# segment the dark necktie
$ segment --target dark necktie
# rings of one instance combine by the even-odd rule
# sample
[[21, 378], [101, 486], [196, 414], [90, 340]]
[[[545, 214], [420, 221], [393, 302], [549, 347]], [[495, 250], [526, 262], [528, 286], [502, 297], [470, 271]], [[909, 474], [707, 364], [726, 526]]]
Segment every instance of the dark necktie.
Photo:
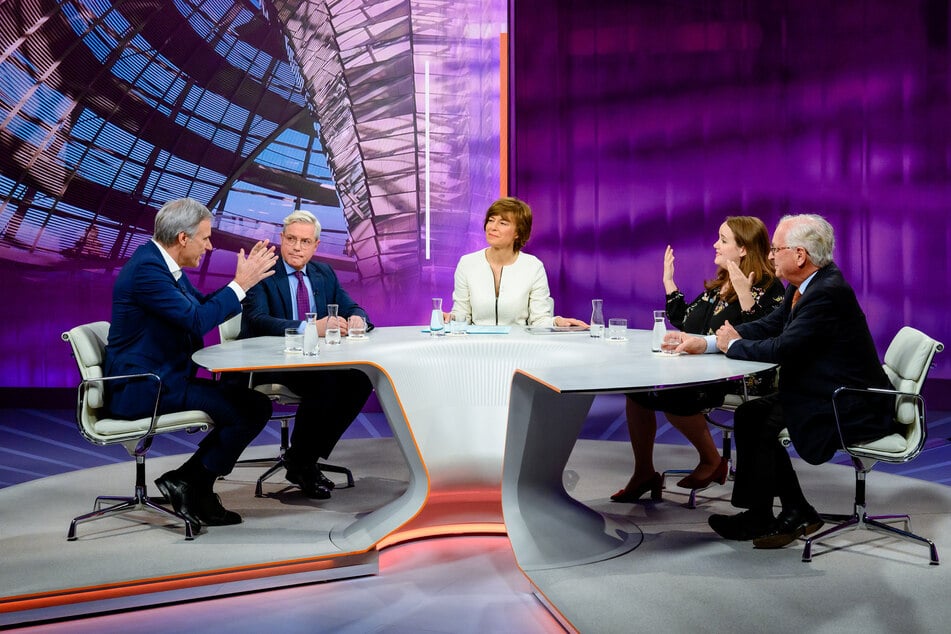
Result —
[[791, 303], [791, 310], [794, 308], [801, 297], [801, 293], [798, 288], [797, 288], [792, 298]]
[[306, 319], [306, 313], [310, 311], [310, 306], [307, 288], [304, 281], [304, 277], [302, 271], [295, 271], [294, 274], [297, 279], [298, 285], [297, 283], [296, 299], [298, 315], [298, 320], [303, 321]]

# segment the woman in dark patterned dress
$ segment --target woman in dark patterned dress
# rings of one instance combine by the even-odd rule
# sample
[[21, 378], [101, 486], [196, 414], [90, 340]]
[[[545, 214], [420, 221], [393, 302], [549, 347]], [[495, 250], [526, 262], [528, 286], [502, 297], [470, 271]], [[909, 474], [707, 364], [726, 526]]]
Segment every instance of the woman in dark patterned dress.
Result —
[[[671, 324], [685, 332], [702, 335], [714, 334], [725, 321], [738, 324], [757, 319], [769, 313], [783, 302], [784, 289], [768, 259], [770, 242], [766, 227], [758, 218], [747, 216], [728, 217], [720, 226], [718, 238], [714, 245], [717, 276], [705, 282], [705, 291], [688, 305], [674, 281], [674, 251], [669, 245], [665, 251], [663, 280], [666, 293], [666, 311]], [[742, 386], [724, 382], [710, 385], [627, 394], [626, 415], [635, 461], [634, 472], [626, 486], [610, 497], [615, 502], [634, 502], [649, 490], [654, 500], [660, 500], [663, 481], [653, 464], [653, 449], [657, 426], [655, 412], [663, 411], [669, 422], [683, 434], [698, 451], [700, 461], [693, 472], [678, 482], [678, 486], [690, 489], [704, 488], [714, 482], [722, 483], [726, 480], [728, 465], [721, 457], [709, 431], [703, 412], [722, 403], [726, 393], [732, 390], [742, 391]], [[774, 371], [754, 376], [748, 383], [749, 394], [771, 391]]]

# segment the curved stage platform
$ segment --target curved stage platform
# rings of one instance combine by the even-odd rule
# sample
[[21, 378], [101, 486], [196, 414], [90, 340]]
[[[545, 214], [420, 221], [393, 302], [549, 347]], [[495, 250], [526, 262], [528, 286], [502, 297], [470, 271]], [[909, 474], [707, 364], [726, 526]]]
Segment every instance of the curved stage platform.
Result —
[[[781, 551], [756, 551], [747, 543], [721, 541], [706, 527], [710, 513], [729, 512], [730, 485], [710, 488], [698, 497], [698, 509], [685, 509], [686, 492], [673, 486], [659, 503], [613, 504], [607, 498], [629, 474], [631, 459], [627, 442], [578, 440], [562, 478], [568, 494], [586, 506], [604, 514], [609, 524], [639, 535], [635, 549], [613, 558], [580, 565], [525, 571], [541, 598], [571, 629], [605, 632], [639, 629], [727, 629], [750, 632], [767, 626], [776, 631], [898, 631], [943, 631], [951, 611], [945, 595], [951, 581], [949, 564], [929, 567], [926, 548], [868, 533], [848, 533], [831, 542], [834, 550], [818, 549], [811, 564], [800, 562], [802, 541]], [[131, 482], [131, 464], [125, 463], [48, 477], [0, 490], [0, 588], [0, 625], [151, 605], [378, 572], [375, 550], [348, 559], [349, 574], [334, 570], [341, 559], [321, 556], [334, 550], [333, 529], [400, 497], [409, 485], [410, 471], [394, 438], [344, 440], [333, 456], [353, 468], [358, 486], [337, 491], [328, 501], [310, 501], [278, 479], [268, 486], [269, 497], [257, 500], [251, 493], [259, 469], [241, 468], [218, 486], [226, 505], [244, 514], [244, 525], [212, 528], [190, 543], [182, 539], [180, 527], [160, 528], [152, 514], [104, 520], [85, 526], [77, 542], [66, 543], [65, 532], [71, 518], [88, 507], [94, 492]], [[869, 478], [870, 512], [911, 512], [914, 530], [935, 540], [940, 554], [951, 558], [951, 488], [905, 477], [873, 472]], [[821, 512], [846, 512], [851, 509], [853, 470], [841, 465], [810, 466], [795, 462], [807, 494]], [[687, 446], [658, 445], [657, 465], [673, 468], [691, 465], [695, 457]], [[149, 460], [150, 477], [181, 462], [181, 455]], [[252, 456], [271, 456], [276, 448], [264, 446], [249, 449]]]

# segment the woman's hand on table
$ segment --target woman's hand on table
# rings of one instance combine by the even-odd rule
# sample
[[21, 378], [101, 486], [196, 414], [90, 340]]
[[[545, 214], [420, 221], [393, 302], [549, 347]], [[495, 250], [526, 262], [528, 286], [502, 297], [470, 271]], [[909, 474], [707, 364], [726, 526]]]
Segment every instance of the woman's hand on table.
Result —
[[586, 322], [573, 318], [555, 317], [552, 324], [556, 327], [563, 327], [576, 326], [582, 328], [586, 328], [589, 326]]

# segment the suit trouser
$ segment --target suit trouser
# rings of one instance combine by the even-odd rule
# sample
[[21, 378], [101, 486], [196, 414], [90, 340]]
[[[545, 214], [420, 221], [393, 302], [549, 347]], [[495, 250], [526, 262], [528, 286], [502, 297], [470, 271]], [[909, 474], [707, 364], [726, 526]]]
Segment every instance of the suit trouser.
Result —
[[778, 434], [785, 426], [778, 395], [772, 394], [742, 404], [734, 413], [734, 435], [736, 450], [736, 471], [732, 499], [733, 506], [761, 511], [772, 510], [774, 496], [779, 496], [783, 509], [807, 506], [796, 474], [787, 451], [778, 440]]
[[310, 371], [309, 372], [255, 373], [254, 384], [277, 383], [285, 385], [302, 398], [297, 410], [291, 436], [291, 443], [295, 459], [327, 458], [343, 434], [360, 412], [374, 389], [367, 375], [357, 369]]
[[160, 410], [177, 411], [192, 409], [205, 411], [214, 421], [214, 428], [201, 441], [195, 456], [208, 471], [220, 476], [229, 474], [243, 451], [260, 432], [269, 420], [272, 410], [270, 400], [264, 395], [244, 387], [197, 378], [189, 381], [184, 394], [180, 399], [162, 399]]
[[[266, 396], [241, 385], [225, 383], [199, 378], [190, 378], [180, 388], [163, 395], [159, 403], [158, 414], [165, 414], [188, 410], [201, 410], [208, 414], [214, 422], [214, 428], [201, 440], [192, 460], [199, 460], [202, 466], [215, 475], [228, 475], [243, 451], [265, 426], [271, 415], [271, 402]], [[155, 395], [145, 390], [124, 389], [110, 396], [110, 411], [117, 417], [131, 419], [151, 416]]]

